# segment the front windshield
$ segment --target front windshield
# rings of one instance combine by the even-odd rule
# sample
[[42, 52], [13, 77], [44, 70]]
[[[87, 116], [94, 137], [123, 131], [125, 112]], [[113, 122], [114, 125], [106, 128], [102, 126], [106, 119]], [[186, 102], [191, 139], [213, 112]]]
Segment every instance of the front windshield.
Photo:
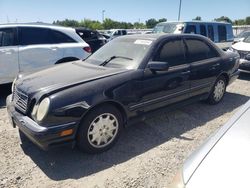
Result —
[[116, 56], [116, 58], [112, 58], [112, 60], [108, 62], [105, 66], [110, 67], [122, 68], [131, 69], [137, 69], [142, 60], [145, 56], [148, 51], [150, 46], [151, 46], [152, 40], [146, 39], [124, 38], [119, 37], [119, 38], [113, 40], [109, 42], [85, 60], [85, 62], [97, 65], [101, 65], [104, 61], [106, 61], [111, 58], [111, 57]]
[[250, 43], [250, 36], [246, 37], [243, 41], [243, 42], [248, 43]]
[[178, 23], [166, 23], [162, 24], [158, 24], [154, 27], [153, 32], [154, 33], [174, 33], [176, 30]]
[[250, 36], [250, 31], [244, 31], [240, 33], [237, 37], [238, 38], [247, 38], [245, 37]]

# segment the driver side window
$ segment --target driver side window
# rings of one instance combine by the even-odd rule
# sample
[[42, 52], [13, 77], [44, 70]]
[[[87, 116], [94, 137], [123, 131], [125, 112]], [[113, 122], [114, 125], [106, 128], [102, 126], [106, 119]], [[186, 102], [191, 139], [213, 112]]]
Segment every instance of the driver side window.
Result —
[[155, 61], [168, 62], [170, 67], [186, 64], [185, 59], [185, 54], [183, 41], [180, 39], [177, 39], [168, 41], [165, 44], [164, 43], [158, 52], [153, 60]]

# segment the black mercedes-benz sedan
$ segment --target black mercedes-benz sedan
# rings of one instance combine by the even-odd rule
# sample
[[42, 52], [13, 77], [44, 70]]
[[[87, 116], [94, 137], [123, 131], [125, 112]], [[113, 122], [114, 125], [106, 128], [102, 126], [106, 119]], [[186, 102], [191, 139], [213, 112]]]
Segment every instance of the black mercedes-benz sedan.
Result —
[[63, 64], [35, 73], [25, 76], [19, 75], [13, 85], [13, 93], [7, 99], [7, 109], [14, 127], [18, 126], [21, 133], [45, 150], [51, 147], [66, 144], [76, 145], [85, 152], [96, 153], [109, 149], [117, 140], [122, 131], [129, 121], [147, 112], [166, 106], [172, 106], [192, 100], [206, 100], [211, 104], [215, 104], [221, 101], [228, 85], [238, 77], [239, 58], [238, 54], [223, 51], [216, 46], [208, 39], [202, 36], [189, 34], [185, 35], [159, 35], [133, 35], [116, 38], [97, 51], [84, 61], [76, 61], [71, 63]]

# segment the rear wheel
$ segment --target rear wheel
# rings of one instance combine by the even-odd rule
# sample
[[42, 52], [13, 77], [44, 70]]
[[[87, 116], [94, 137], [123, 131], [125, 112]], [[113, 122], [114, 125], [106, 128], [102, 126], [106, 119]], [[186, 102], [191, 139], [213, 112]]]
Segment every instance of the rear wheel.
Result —
[[207, 101], [208, 101], [209, 104], [216, 104], [220, 102], [223, 98], [226, 90], [226, 80], [224, 76], [220, 76], [216, 81], [215, 85], [214, 85], [212, 90]]
[[84, 117], [83, 121], [78, 131], [77, 138], [77, 144], [80, 149], [81, 150], [88, 153], [99, 153], [109, 149], [110, 148], [114, 145], [118, 138], [123, 128], [122, 121], [123, 123], [121, 114], [118, 109], [111, 105], [103, 105], [94, 109], [88, 114]]

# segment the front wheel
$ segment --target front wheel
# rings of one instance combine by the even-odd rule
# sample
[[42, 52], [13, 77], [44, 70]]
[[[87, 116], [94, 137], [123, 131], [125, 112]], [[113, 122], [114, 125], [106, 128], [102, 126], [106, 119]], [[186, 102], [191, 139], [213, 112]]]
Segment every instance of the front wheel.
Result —
[[77, 144], [80, 150], [81, 150], [88, 153], [99, 153], [107, 150], [113, 146], [117, 140], [123, 128], [122, 121], [123, 123], [121, 114], [118, 109], [113, 106], [109, 105], [103, 105], [94, 109], [88, 114], [84, 117], [83, 121], [78, 131], [77, 138]]
[[226, 90], [226, 80], [224, 76], [220, 76], [216, 81], [215, 85], [214, 85], [212, 90], [208, 98], [208, 103], [211, 104], [216, 104], [220, 102], [223, 98]]

